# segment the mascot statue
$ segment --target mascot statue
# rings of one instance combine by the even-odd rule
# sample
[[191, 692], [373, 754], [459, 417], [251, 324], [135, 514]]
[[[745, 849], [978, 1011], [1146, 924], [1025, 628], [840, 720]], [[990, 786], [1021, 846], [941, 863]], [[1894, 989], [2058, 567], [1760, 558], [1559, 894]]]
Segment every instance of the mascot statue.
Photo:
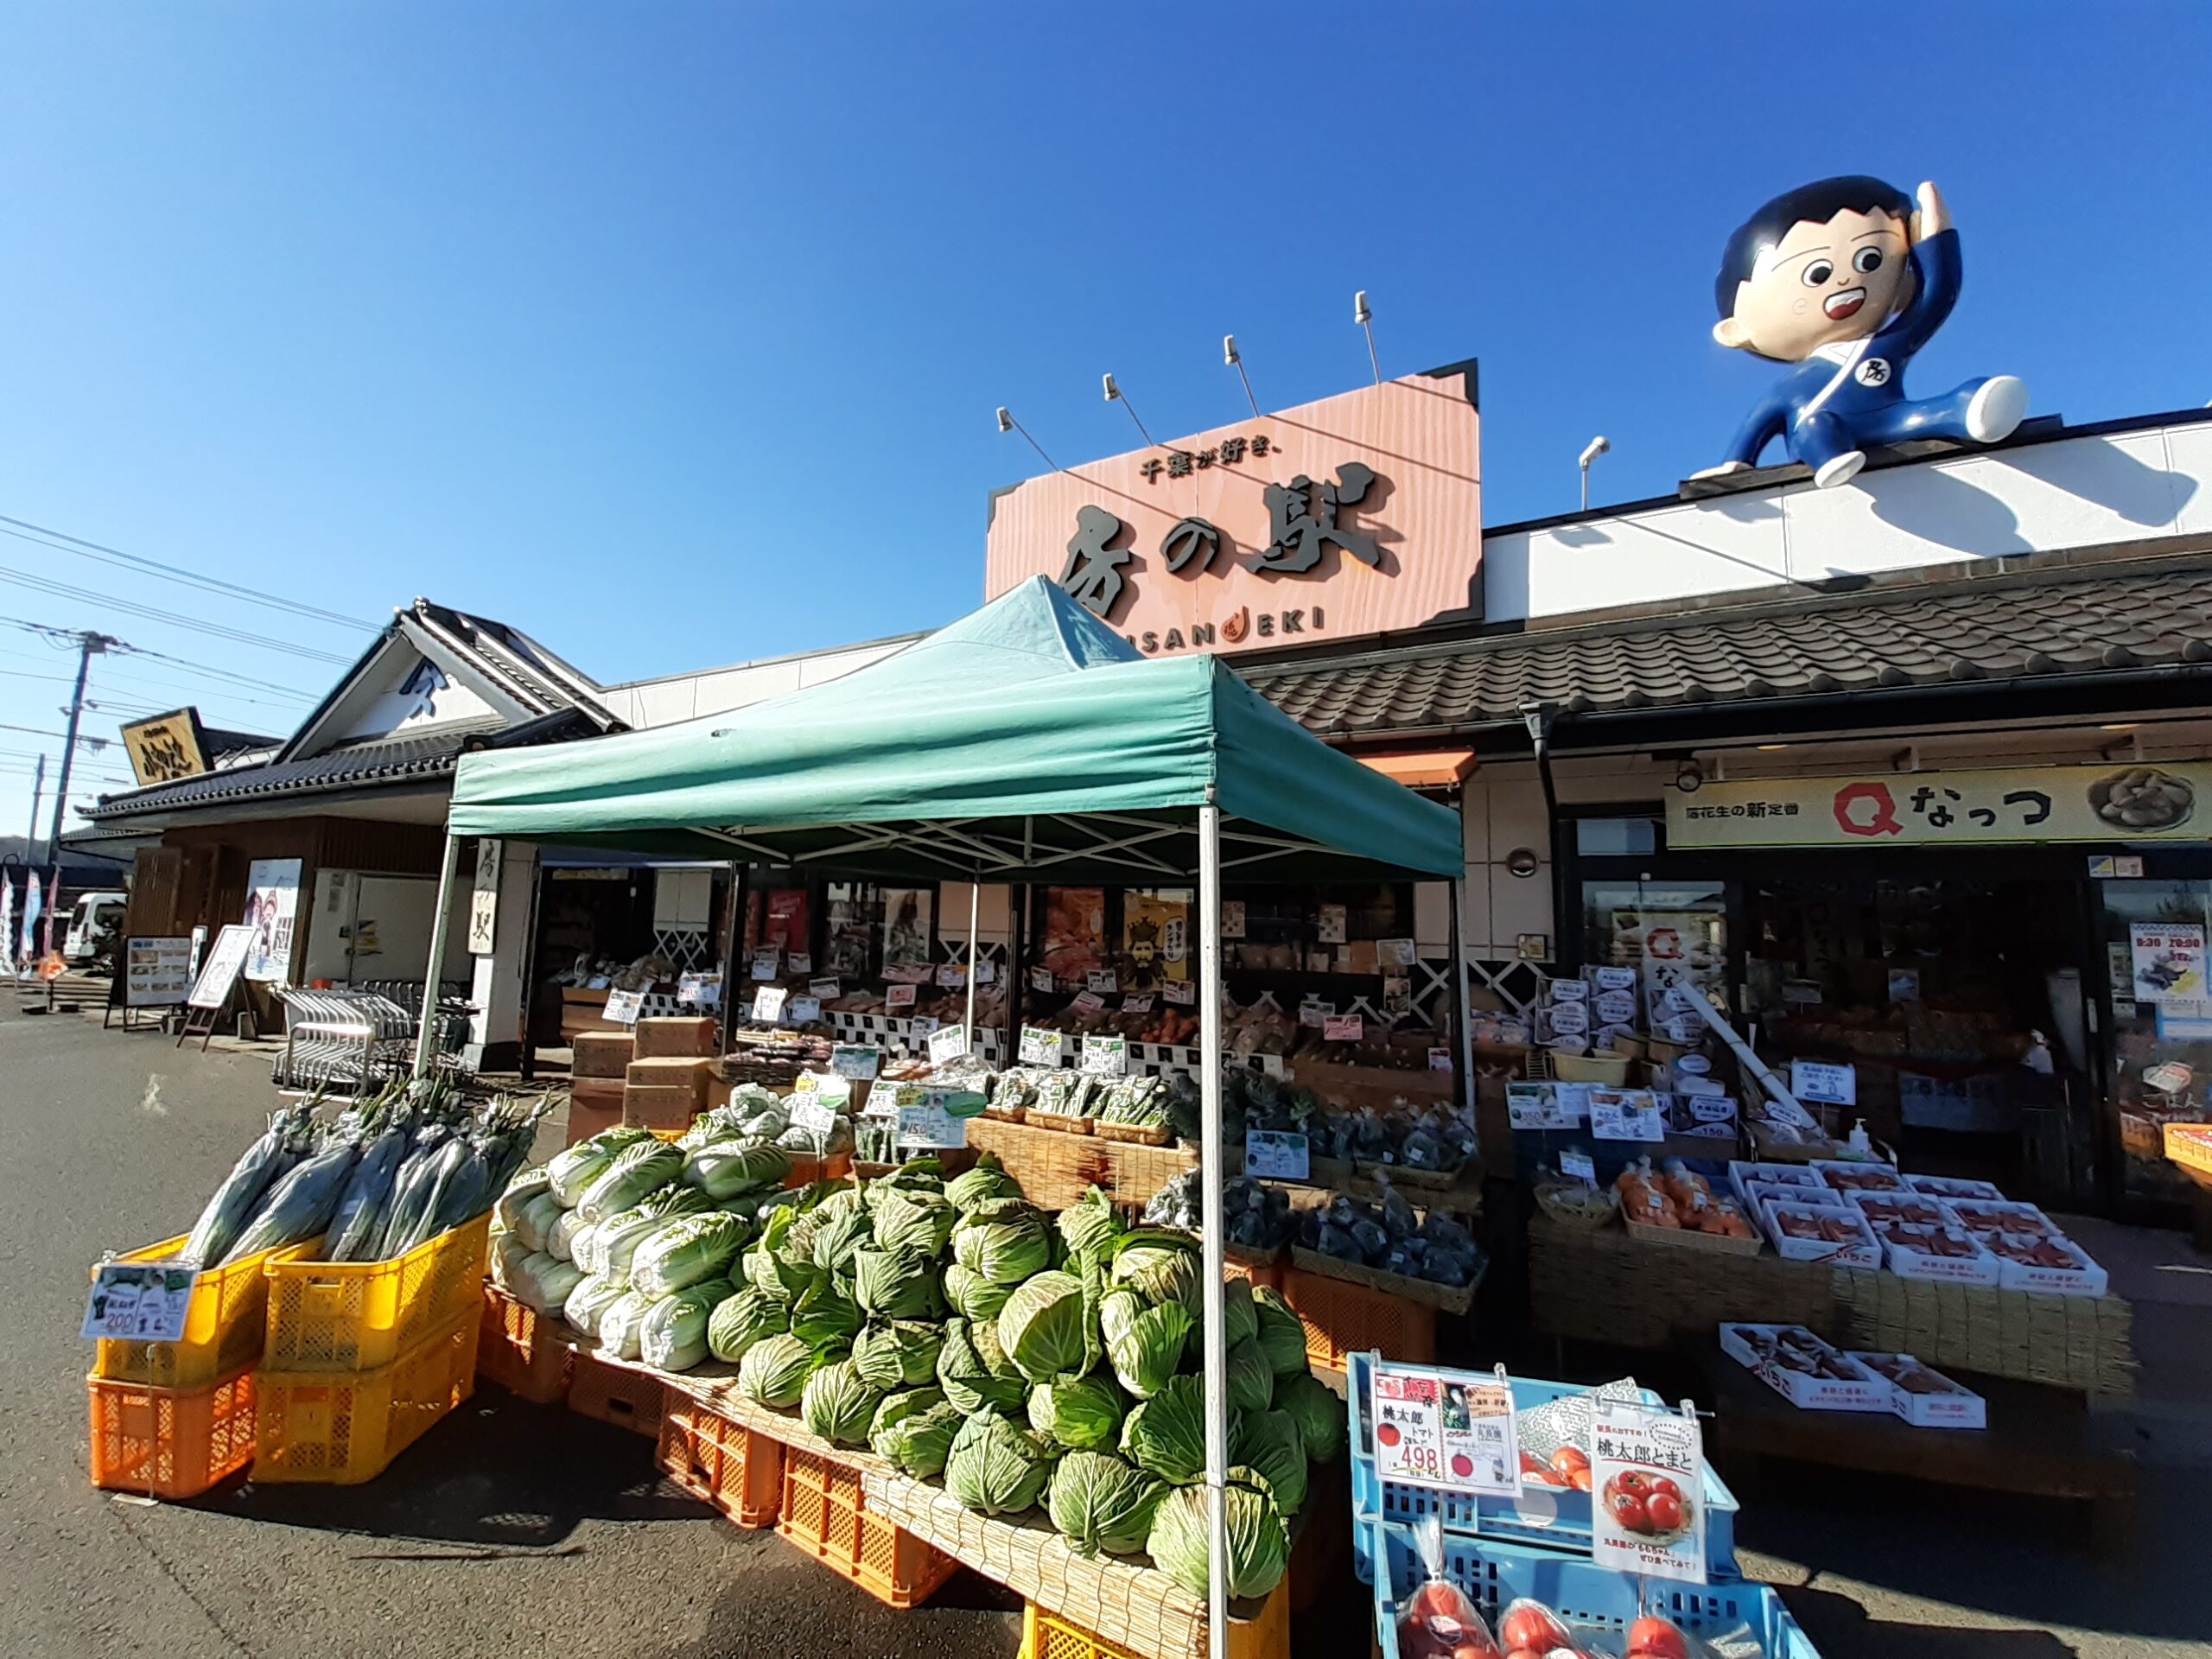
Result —
[[1769, 441], [1782, 436], [1792, 458], [1808, 466], [1821, 488], [1845, 485], [1863, 467], [1869, 447], [1930, 438], [1990, 444], [2011, 435], [2026, 412], [2027, 389], [2010, 374], [1974, 379], [1935, 397], [1912, 400], [1904, 393], [1904, 368], [1949, 315], [1963, 280], [1960, 238], [1933, 183], [1921, 184], [1916, 204], [1893, 185], [1854, 175], [1808, 184], [1770, 200], [1730, 237], [1717, 277], [1715, 338], [1721, 345], [1791, 365], [1746, 417], [1723, 463], [1697, 475], [1718, 476], [1752, 467]]

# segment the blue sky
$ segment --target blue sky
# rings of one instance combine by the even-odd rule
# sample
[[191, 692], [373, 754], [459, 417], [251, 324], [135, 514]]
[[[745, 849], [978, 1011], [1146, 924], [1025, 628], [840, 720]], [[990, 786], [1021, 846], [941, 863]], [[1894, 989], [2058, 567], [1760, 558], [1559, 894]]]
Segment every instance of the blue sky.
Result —
[[[1659, 493], [1716, 457], [1764, 376], [1709, 341], [1713, 269], [1727, 231], [1767, 195], [1823, 174], [1861, 170], [1944, 188], [1967, 251], [1965, 299], [1913, 372], [1923, 389], [2001, 370], [2025, 377], [2036, 410], [2086, 422], [2212, 399], [2206, 84], [2212, 8], [1946, 5], [1905, 20], [1861, 8], [1757, 6], [881, 6], [271, 3], [41, 6], [0, 10], [0, 514], [369, 620], [420, 593], [514, 622], [608, 682], [934, 626], [979, 600], [985, 493], [1038, 467], [991, 417], [1007, 403], [1064, 464], [1132, 447], [1135, 429], [1097, 392], [1109, 368], [1160, 436], [1215, 425], [1243, 407], [1219, 336], [1236, 333], [1263, 407], [1328, 396], [1368, 374], [1350, 296], [1369, 289], [1386, 373], [1481, 359], [1487, 519], [1494, 524], [1573, 506], [1576, 452], [1603, 430], [1598, 499]], [[368, 637], [0, 537], [0, 564], [314, 652], [350, 655]], [[318, 694], [334, 666], [21, 586], [0, 573], [0, 615], [107, 632], [171, 656]], [[34, 635], [0, 627], [0, 723], [58, 730], [67, 660]], [[95, 668], [114, 715], [193, 698], [194, 671], [142, 658]], [[196, 696], [211, 720], [288, 730], [305, 703], [239, 685]], [[0, 730], [0, 832], [22, 822], [36, 735]]]

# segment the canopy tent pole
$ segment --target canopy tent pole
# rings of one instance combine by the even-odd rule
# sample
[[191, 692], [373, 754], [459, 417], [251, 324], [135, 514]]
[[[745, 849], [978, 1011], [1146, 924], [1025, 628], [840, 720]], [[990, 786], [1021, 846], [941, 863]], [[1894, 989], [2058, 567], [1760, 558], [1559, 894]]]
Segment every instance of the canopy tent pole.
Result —
[[980, 873], [978, 879], [970, 882], [970, 907], [969, 923], [966, 988], [965, 1033], [969, 1053], [980, 1051], [975, 1026], [976, 946], [979, 919]]
[[729, 875], [726, 947], [723, 954], [722, 981], [719, 1014], [719, 1055], [728, 1055], [731, 1050], [737, 1000], [743, 982], [746, 922], [749, 903], [749, 866], [732, 860], [729, 864]]
[[1208, 1653], [1218, 1659], [1228, 1654], [1227, 1613], [1229, 1569], [1224, 1484], [1228, 1465], [1223, 1176], [1224, 1149], [1221, 984], [1221, 816], [1211, 785], [1199, 810], [1199, 973], [1202, 1112], [1201, 1159], [1205, 1473], [1208, 1511]]
[[428, 1076], [436, 1030], [437, 1007], [442, 961], [448, 941], [450, 904], [457, 874], [461, 838], [449, 831], [447, 836], [436, 895], [414, 1058], [414, 1074], [418, 1080]]
[[1449, 935], [1452, 957], [1456, 1017], [1456, 1050], [1459, 1081], [1465, 1105], [1471, 1111], [1477, 1107], [1477, 1086], [1473, 1067], [1469, 977], [1464, 925], [1466, 884], [1463, 877], [1452, 882], [1452, 918]]

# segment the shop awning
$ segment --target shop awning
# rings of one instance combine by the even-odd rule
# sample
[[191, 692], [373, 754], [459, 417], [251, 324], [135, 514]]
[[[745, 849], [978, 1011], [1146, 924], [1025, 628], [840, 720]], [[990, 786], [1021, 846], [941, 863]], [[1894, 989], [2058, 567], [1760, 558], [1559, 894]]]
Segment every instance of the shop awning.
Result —
[[1407, 753], [1360, 755], [1361, 764], [1409, 788], [1449, 788], [1459, 784], [1478, 769], [1477, 755], [1471, 749], [1452, 749]]
[[1458, 877], [1465, 866], [1458, 816], [1321, 743], [1211, 656], [1147, 660], [1052, 584], [1035, 578], [965, 619], [844, 678], [728, 715], [539, 751], [467, 754], [459, 762], [448, 825], [451, 833], [779, 863], [890, 879], [1170, 880], [1198, 868], [1193, 810], [1211, 799], [1224, 813], [1223, 861], [1229, 879], [1272, 880], [1365, 874]]

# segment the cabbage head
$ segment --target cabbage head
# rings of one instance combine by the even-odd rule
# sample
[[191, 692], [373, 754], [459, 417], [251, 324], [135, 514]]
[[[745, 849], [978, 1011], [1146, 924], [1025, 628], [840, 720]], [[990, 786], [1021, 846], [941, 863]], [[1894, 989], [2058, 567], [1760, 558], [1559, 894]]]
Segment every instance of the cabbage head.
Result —
[[1183, 1485], [1203, 1480], [1205, 1468], [1205, 1388], [1202, 1377], [1180, 1375], [1172, 1379], [1161, 1390], [1136, 1407], [1124, 1421], [1120, 1442], [1122, 1452], [1136, 1465], [1173, 1484]]
[[944, 1195], [963, 1216], [986, 1203], [995, 1199], [1022, 1197], [1020, 1185], [1003, 1168], [995, 1154], [985, 1152], [974, 1166], [945, 1184]]
[[970, 1511], [993, 1516], [1018, 1514], [1036, 1505], [1050, 1480], [1058, 1450], [1046, 1437], [1018, 1426], [996, 1409], [988, 1408], [965, 1421], [953, 1439], [944, 1471], [946, 1491]]
[[738, 1217], [711, 1211], [672, 1219], [634, 1248], [630, 1262], [630, 1283], [638, 1290], [655, 1299], [727, 1274], [751, 1230], [748, 1224]]
[[1348, 1432], [1346, 1403], [1310, 1371], [1277, 1381], [1275, 1394], [1276, 1408], [1287, 1412], [1297, 1424], [1308, 1462], [1332, 1462], [1342, 1452]]
[[1102, 1552], [1117, 1554], [1136, 1554], [1145, 1549], [1156, 1510], [1170, 1488], [1156, 1478], [1108, 1452], [1074, 1451], [1064, 1457], [1055, 1469], [1049, 1486], [1047, 1510], [1051, 1521], [1077, 1554], [1091, 1558]]
[[626, 1292], [601, 1313], [597, 1332], [600, 1346], [619, 1358], [635, 1359], [640, 1357], [642, 1326], [654, 1303], [652, 1300], [632, 1289]]
[[683, 1154], [674, 1147], [653, 1138], [624, 1148], [597, 1179], [586, 1187], [575, 1207], [587, 1221], [599, 1221], [632, 1208], [650, 1194], [672, 1183], [684, 1168]]
[[791, 1332], [816, 1351], [849, 1347], [861, 1328], [864, 1318], [859, 1305], [840, 1289], [828, 1274], [819, 1274], [792, 1304]]
[[558, 1313], [584, 1275], [574, 1264], [542, 1251], [527, 1255], [517, 1270], [512, 1294], [519, 1300], [543, 1313]]
[[1278, 1291], [1263, 1286], [1251, 1293], [1257, 1320], [1257, 1341], [1271, 1370], [1278, 1377], [1294, 1376], [1306, 1371], [1308, 1363], [1305, 1326], [1301, 1319]]
[[886, 1318], [933, 1318], [943, 1312], [933, 1256], [915, 1251], [886, 1249], [859, 1249], [853, 1255], [853, 1296], [865, 1313]]
[[755, 1287], [741, 1288], [716, 1306], [709, 1317], [707, 1335], [709, 1348], [716, 1358], [733, 1363], [739, 1362], [754, 1344], [769, 1336], [788, 1332], [790, 1325], [789, 1307]]
[[933, 1155], [913, 1160], [895, 1167], [868, 1184], [862, 1192], [863, 1203], [873, 1214], [894, 1193], [908, 1195], [925, 1194], [943, 1198], [944, 1185], [942, 1161]]
[[617, 1154], [629, 1146], [653, 1139], [649, 1130], [639, 1128], [621, 1127], [610, 1128], [566, 1148], [550, 1160], [546, 1167], [550, 1191], [563, 1208], [575, 1207], [593, 1181], [604, 1173]]
[[1202, 1257], [1189, 1245], [1156, 1241], [1173, 1236], [1154, 1230], [1128, 1236], [1133, 1242], [1122, 1247], [1113, 1261], [1112, 1282], [1135, 1289], [1153, 1305], [1179, 1301], [1195, 1317], [1202, 1311]]
[[1125, 1230], [1109, 1198], [1094, 1185], [1077, 1204], [1060, 1213], [1057, 1226], [1069, 1255], [1102, 1257], [1110, 1255], [1114, 1243]]
[[862, 1378], [873, 1387], [887, 1391], [930, 1384], [935, 1381], [937, 1361], [944, 1339], [942, 1327], [933, 1323], [914, 1320], [871, 1319], [853, 1341], [853, 1360]]
[[882, 1392], [868, 1385], [861, 1376], [850, 1358], [821, 1367], [811, 1374], [802, 1390], [801, 1414], [808, 1428], [821, 1438], [836, 1443], [857, 1446], [866, 1443], [873, 1418], [883, 1397]]
[[1096, 1357], [1091, 1309], [1083, 1281], [1065, 1272], [1046, 1271], [1032, 1276], [1015, 1288], [995, 1321], [997, 1334], [1006, 1355], [1032, 1383], [1083, 1374]]
[[627, 1287], [607, 1275], [591, 1274], [580, 1280], [563, 1305], [563, 1316], [570, 1326], [581, 1332], [596, 1333], [600, 1316], [624, 1294]]
[[940, 1475], [953, 1440], [967, 1417], [938, 1389], [924, 1388], [888, 1395], [879, 1407], [869, 1433], [870, 1448], [906, 1474], [919, 1478]]
[[683, 1182], [718, 1203], [746, 1192], [779, 1186], [791, 1167], [789, 1155], [773, 1146], [744, 1145], [734, 1140], [713, 1141], [693, 1150], [679, 1167]]
[[[1271, 1592], [1287, 1571], [1290, 1543], [1287, 1528], [1262, 1478], [1246, 1468], [1231, 1469], [1223, 1491], [1230, 1598], [1262, 1598]], [[1209, 1592], [1209, 1540], [1208, 1494], [1203, 1486], [1182, 1486], [1166, 1494], [1156, 1510], [1147, 1545], [1154, 1565], [1195, 1596], [1204, 1599]]]
[[1257, 1335], [1258, 1322], [1252, 1284], [1240, 1276], [1224, 1279], [1223, 1288], [1224, 1344], [1230, 1347]]
[[1013, 1287], [1001, 1285], [955, 1262], [944, 1268], [943, 1285], [946, 1300], [954, 1312], [967, 1319], [995, 1319], [1012, 1294]]
[[798, 1217], [790, 1207], [778, 1207], [767, 1216], [760, 1241], [743, 1258], [743, 1271], [748, 1281], [766, 1293], [786, 1301], [795, 1300], [817, 1277], [809, 1252], [792, 1241]]
[[1158, 1395], [1176, 1375], [1190, 1333], [1195, 1327], [1191, 1315], [1179, 1303], [1142, 1308], [1118, 1338], [1107, 1343], [1107, 1352], [1116, 1378], [1127, 1391], [1142, 1400]]
[[772, 1407], [789, 1407], [798, 1404], [816, 1364], [815, 1353], [804, 1341], [786, 1332], [763, 1337], [747, 1351], [741, 1363], [738, 1388], [743, 1397]]
[[1100, 1371], [1070, 1380], [1039, 1382], [1029, 1392], [1027, 1412], [1030, 1427], [1071, 1449], [1112, 1448], [1117, 1440], [1123, 1412], [1122, 1395], [1111, 1379]]
[[873, 1224], [867, 1213], [856, 1205], [818, 1219], [812, 1233], [812, 1261], [817, 1268], [834, 1274], [849, 1276], [854, 1269], [854, 1256], [874, 1243]]
[[880, 1191], [880, 1184], [869, 1189], [875, 1243], [881, 1250], [908, 1250], [933, 1260], [946, 1249], [957, 1215], [950, 1201], [938, 1192], [909, 1190]]
[[1019, 1198], [997, 1198], [978, 1205], [954, 1230], [950, 1239], [957, 1263], [999, 1284], [1013, 1287], [1050, 1268], [1054, 1236], [1045, 1213]]
[[948, 1398], [964, 1414], [972, 1415], [988, 1407], [1008, 1412], [1022, 1408], [1027, 1384], [1018, 1369], [1003, 1355], [993, 1321], [953, 1319], [946, 1322], [944, 1341], [938, 1359], [937, 1376]]
[[1233, 1413], [1264, 1413], [1271, 1404], [1274, 1378], [1256, 1339], [1248, 1338], [1230, 1348], [1226, 1356], [1229, 1403]]
[[1126, 1332], [1148, 1305], [1137, 1292], [1125, 1287], [1108, 1290], [1100, 1303], [1100, 1320], [1103, 1340], [1109, 1347]]
[[1270, 1409], [1247, 1413], [1234, 1421], [1230, 1454], [1232, 1465], [1247, 1466], [1265, 1478], [1281, 1512], [1287, 1516], [1295, 1513], [1306, 1498], [1308, 1482], [1307, 1460], [1299, 1425], [1287, 1411]]

